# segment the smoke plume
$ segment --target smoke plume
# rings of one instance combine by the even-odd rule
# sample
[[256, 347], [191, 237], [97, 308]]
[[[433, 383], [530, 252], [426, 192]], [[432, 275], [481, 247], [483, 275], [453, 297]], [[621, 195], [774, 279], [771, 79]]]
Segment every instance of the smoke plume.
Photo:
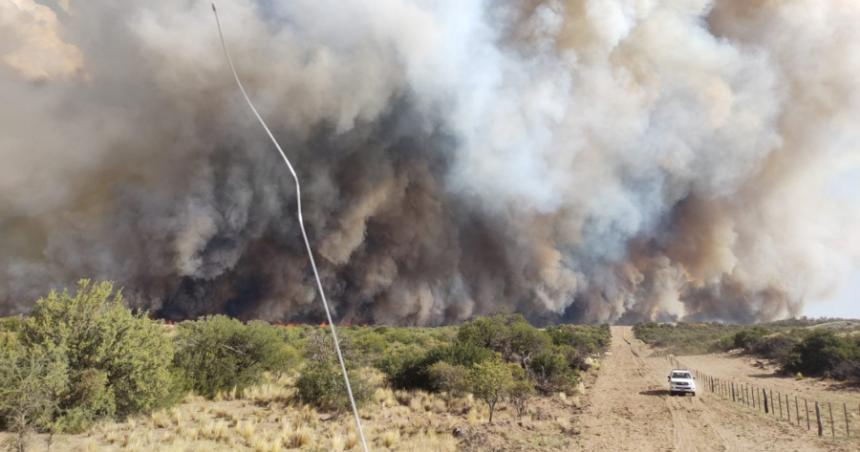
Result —
[[[296, 165], [303, 182], [305, 218], [338, 319], [353, 323], [440, 324], [497, 312], [521, 312], [536, 322], [692, 319], [748, 322], [797, 315], [806, 300], [827, 295], [858, 264], [857, 207], [838, 193], [860, 166], [857, 145], [860, 140], [860, 3], [852, 0], [502, 0], [498, 1], [424, 0], [232, 0], [219, 3], [226, 38], [251, 95]], [[293, 182], [233, 86], [207, 1], [150, 0], [133, 2], [8, 0], [0, 8], [0, 314], [26, 312], [49, 287], [65, 287], [82, 276], [115, 280], [135, 305], [174, 320], [215, 313], [280, 321], [317, 321], [323, 318], [297, 226]]]

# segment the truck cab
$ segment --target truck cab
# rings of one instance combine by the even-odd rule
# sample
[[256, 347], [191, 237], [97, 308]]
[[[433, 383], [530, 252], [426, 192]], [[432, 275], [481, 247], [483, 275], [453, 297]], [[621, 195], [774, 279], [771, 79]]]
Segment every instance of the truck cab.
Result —
[[689, 393], [695, 396], [696, 392], [696, 388], [695, 379], [691, 371], [684, 369], [673, 369], [668, 376], [669, 387], [670, 395], [684, 395]]

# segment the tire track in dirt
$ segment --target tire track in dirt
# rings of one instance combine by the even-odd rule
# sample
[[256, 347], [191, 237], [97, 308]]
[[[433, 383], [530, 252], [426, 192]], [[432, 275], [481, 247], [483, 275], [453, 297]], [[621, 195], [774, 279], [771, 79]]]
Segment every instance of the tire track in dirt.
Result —
[[632, 331], [628, 328], [620, 328], [616, 330], [628, 346], [638, 366], [637, 373], [647, 378], [657, 393], [663, 393], [662, 398], [671, 415], [673, 435], [673, 449], [680, 451], [728, 451], [737, 449], [727, 439], [725, 433], [719, 430], [713, 422], [709, 422], [705, 417], [708, 408], [703, 405], [700, 397], [687, 396], [683, 397], [674, 397], [667, 394], [663, 380], [668, 373], [668, 367], [659, 361], [645, 358], [650, 354], [650, 349], [642, 343], [632, 337]]

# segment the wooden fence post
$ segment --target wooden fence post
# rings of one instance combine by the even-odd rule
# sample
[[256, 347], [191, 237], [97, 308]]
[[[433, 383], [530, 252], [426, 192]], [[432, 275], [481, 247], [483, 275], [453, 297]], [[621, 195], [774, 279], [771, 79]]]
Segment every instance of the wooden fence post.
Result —
[[769, 395], [771, 407], [771, 414], [775, 416], [775, 409], [773, 406], [773, 391], [771, 388]]
[[757, 389], [755, 385], [754, 384], [751, 388], [752, 394], [753, 407], [755, 408], [759, 406], [758, 399], [758, 393]]
[[844, 402], [843, 405], [843, 411], [845, 420], [846, 432], [846, 436], [850, 438], [850, 429], [849, 420], [847, 412], [847, 406]]
[[816, 418], [818, 430], [818, 436], [823, 436], [823, 427], [820, 414], [820, 409], [818, 401], [815, 401], [815, 406]]
[[790, 414], [790, 404], [789, 397], [786, 393], [785, 400], [786, 398], [786, 418], [789, 423], [791, 423]]
[[753, 408], [756, 408], [758, 405], [758, 399], [757, 401], [758, 395], [757, 389], [754, 384], [751, 387], [752, 396]]
[[782, 421], [783, 417], [782, 398], [781, 394], [778, 392], [777, 393], [778, 404], [779, 406], [780, 418]]
[[770, 412], [770, 406], [768, 397], [767, 392], [763, 389], [762, 389], [764, 401], [764, 410], [765, 414], [769, 414]]
[[830, 419], [832, 436], [835, 437], [835, 430], [833, 417], [832, 410], [832, 406], [831, 402], [828, 402], [829, 413]]
[[807, 430], [809, 430], [811, 429], [810, 425], [810, 421], [808, 405], [808, 401], [804, 398], [804, 403], [805, 407], [806, 417]]
[[735, 402], [736, 402], [736, 398], [734, 382], [732, 382], [731, 385], [731, 391], [732, 401]]
[[796, 394], [795, 397], [795, 401], [796, 413], [796, 417], [797, 425], [800, 426], [799, 406], [798, 398]]

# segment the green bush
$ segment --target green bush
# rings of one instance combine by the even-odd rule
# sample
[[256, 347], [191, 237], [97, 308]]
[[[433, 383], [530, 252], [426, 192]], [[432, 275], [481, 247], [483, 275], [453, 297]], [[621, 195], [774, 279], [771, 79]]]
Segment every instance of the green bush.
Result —
[[33, 430], [53, 431], [55, 418], [58, 408], [60, 394], [64, 393], [69, 383], [65, 356], [59, 353], [40, 350], [26, 350], [18, 344], [8, 343], [0, 347], [0, 429], [15, 433], [11, 444], [15, 450], [23, 450], [27, 435]]
[[578, 376], [576, 371], [570, 367], [565, 357], [560, 351], [553, 349], [549, 349], [543, 351], [534, 357], [529, 363], [529, 371], [536, 384], [537, 388], [544, 393], [548, 393], [560, 391], [568, 391], [575, 385], [578, 380]]
[[121, 292], [114, 292], [111, 282], [92, 283], [88, 280], [81, 280], [74, 296], [65, 291], [61, 293], [52, 292], [45, 298], [38, 300], [32, 314], [21, 327], [20, 340], [27, 352], [51, 356], [62, 356], [67, 366], [67, 383], [62, 393], [58, 394], [59, 402], [55, 415], [57, 424], [68, 430], [80, 430], [97, 418], [116, 415], [121, 418], [132, 414], [149, 412], [169, 402], [173, 380], [170, 370], [173, 353], [171, 342], [164, 333], [161, 325], [140, 314], [135, 315], [123, 305]]
[[505, 361], [515, 361], [523, 365], [530, 360], [532, 356], [551, 345], [551, 340], [547, 333], [536, 328], [529, 324], [522, 315], [501, 315], [478, 318], [461, 326], [457, 336], [457, 342], [497, 351]]
[[277, 329], [263, 322], [251, 322], [247, 324], [221, 315], [217, 315], [194, 321], [184, 322], [178, 325], [176, 339], [177, 352], [173, 363], [181, 374], [185, 387], [208, 398], [212, 398], [217, 394], [235, 389], [240, 395], [247, 387], [260, 383], [265, 372], [283, 372], [297, 358], [295, 350], [286, 345]]
[[691, 323], [661, 324], [650, 322], [635, 325], [633, 329], [636, 337], [644, 342], [659, 348], [665, 348], [668, 352], [676, 354], [700, 354], [722, 350], [727, 350], [733, 347], [733, 335], [746, 327], [735, 325], [726, 325], [715, 323]]
[[477, 363], [492, 359], [497, 355], [491, 350], [471, 343], [455, 342], [451, 345], [438, 347], [430, 351], [427, 355], [432, 362], [443, 361], [453, 365], [457, 365], [469, 367]]
[[385, 340], [384, 336], [369, 329], [363, 328], [361, 333], [356, 332], [352, 335], [344, 336], [350, 339], [350, 343], [353, 353], [353, 359], [356, 359], [362, 365], [372, 365], [376, 358], [381, 356], [385, 353], [388, 344]]
[[772, 359], [782, 363], [786, 362], [789, 358], [792, 351], [800, 339], [787, 334], [778, 333], [767, 336], [761, 338], [750, 345], [748, 352], [753, 355], [768, 359]]
[[476, 363], [491, 359], [496, 356], [494, 352], [472, 343], [455, 342], [446, 346], [439, 346], [423, 353], [417, 346], [410, 346], [391, 349], [380, 361], [377, 367], [386, 375], [386, 379], [392, 387], [400, 389], [415, 389], [434, 390], [434, 384], [430, 372], [430, 367], [439, 362], [444, 362], [453, 365], [468, 367]]
[[535, 389], [534, 385], [529, 378], [525, 370], [521, 367], [510, 363], [509, 366], [513, 380], [508, 390], [508, 394], [511, 401], [515, 408], [518, 417], [524, 416], [526, 410], [526, 405], [528, 401], [534, 393]]
[[433, 390], [446, 392], [450, 395], [457, 396], [469, 391], [469, 369], [462, 365], [454, 365], [440, 360], [429, 367], [429, 375], [431, 382], [431, 386]]
[[384, 374], [389, 385], [398, 389], [408, 389], [415, 388], [430, 389], [430, 380], [426, 370], [437, 361], [426, 352], [414, 345], [394, 347], [385, 352], [384, 356], [376, 362], [376, 367]]
[[[332, 360], [323, 360], [325, 361], [310, 362], [303, 368], [296, 382], [297, 396], [300, 401], [323, 410], [329, 410], [342, 411], [350, 408], [348, 396], [341, 369], [337, 363]], [[356, 404], [360, 406], [370, 399], [374, 388], [363, 376], [360, 372], [349, 370], [348, 373], [352, 391]]]
[[510, 316], [498, 315], [491, 317], [480, 317], [475, 319], [460, 326], [457, 333], [457, 342], [470, 343], [482, 347], [498, 351], [505, 349], [508, 338], [508, 325], [511, 321], [515, 321], [516, 316]]
[[762, 328], [756, 327], [751, 327], [753, 328], [744, 329], [734, 334], [732, 338], [732, 347], [736, 349], [742, 349], [748, 352], [766, 335], [766, 331]]
[[550, 337], [555, 345], [562, 345], [574, 348], [584, 357], [590, 355], [600, 354], [606, 351], [611, 341], [611, 333], [608, 325], [581, 325], [563, 324], [549, 327], [545, 330]]
[[[822, 330], [815, 330], [794, 347], [791, 354], [787, 359], [784, 367], [787, 372], [799, 372], [805, 375], [818, 376], [846, 377], [843, 369], [850, 369], [853, 363], [860, 362], [860, 348], [856, 342], [847, 338], [841, 337], [830, 331]], [[841, 371], [834, 375], [836, 369]]]
[[4, 317], [0, 318], [0, 332], [17, 333], [22, 328], [24, 321], [23, 317], [17, 316], [11, 317]]

